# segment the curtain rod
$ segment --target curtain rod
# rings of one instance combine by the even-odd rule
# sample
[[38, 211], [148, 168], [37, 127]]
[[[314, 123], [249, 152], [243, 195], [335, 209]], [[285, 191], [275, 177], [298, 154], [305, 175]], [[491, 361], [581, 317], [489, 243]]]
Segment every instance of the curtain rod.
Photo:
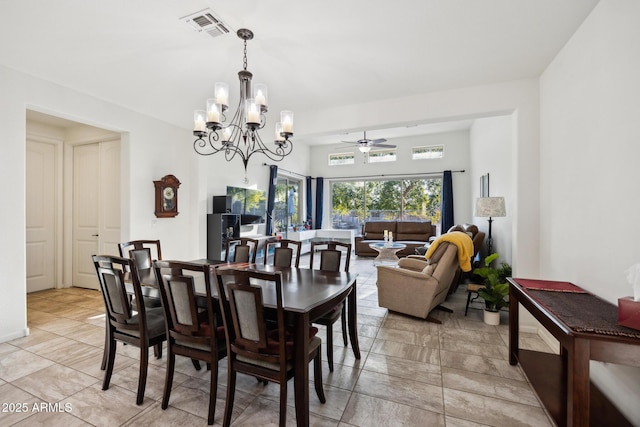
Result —
[[[388, 174], [366, 175], [353, 176], [335, 177], [327, 177], [326, 179], [332, 180], [335, 179], [349, 179], [368, 178], [391, 177], [407, 177], [414, 176], [437, 175], [443, 175], [444, 171], [440, 172], [426, 172], [420, 173], [398, 174]], [[451, 173], [464, 173], [466, 170], [452, 170]]]
[[[392, 174], [364, 175], [356, 176], [334, 177], [327, 177], [326, 179], [332, 180], [333, 179], [374, 178], [379, 177], [404, 177], [413, 176], [436, 175], [440, 175], [444, 173], [444, 171], [440, 172], [427, 172], [421, 173], [399, 174]], [[307, 176], [288, 170], [278, 167], [282, 171], [302, 177], [306, 178]], [[467, 171], [463, 170], [452, 170], [451, 173], [464, 173]], [[266, 163], [263, 163], [263, 166], [272, 166]], [[316, 179], [313, 176], [312, 179]]]
[[[288, 173], [299, 176], [305, 178], [308, 176], [292, 171], [285, 169], [282, 168], [278, 166], [278, 170], [281, 170]], [[263, 163], [263, 166], [273, 166], [266, 163]], [[315, 177], [310, 177], [313, 179], [315, 179]], [[275, 166], [277, 166], [276, 164]]]

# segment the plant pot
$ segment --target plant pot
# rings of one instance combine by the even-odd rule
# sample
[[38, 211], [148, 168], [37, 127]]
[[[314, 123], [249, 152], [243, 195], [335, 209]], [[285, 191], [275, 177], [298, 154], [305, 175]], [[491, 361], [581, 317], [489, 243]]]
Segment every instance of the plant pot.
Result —
[[486, 324], [495, 326], [500, 324], [500, 312], [498, 311], [492, 311], [485, 309], [484, 312], [484, 321]]

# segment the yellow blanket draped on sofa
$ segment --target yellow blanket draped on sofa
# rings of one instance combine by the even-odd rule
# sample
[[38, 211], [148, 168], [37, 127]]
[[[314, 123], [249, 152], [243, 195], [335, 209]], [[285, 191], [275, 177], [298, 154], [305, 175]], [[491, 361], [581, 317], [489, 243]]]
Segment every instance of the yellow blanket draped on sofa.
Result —
[[448, 242], [457, 246], [458, 252], [458, 259], [460, 267], [463, 272], [471, 271], [471, 258], [474, 252], [473, 241], [466, 233], [456, 231], [443, 234], [433, 241], [429, 247], [425, 255], [425, 259], [429, 259], [441, 242]]

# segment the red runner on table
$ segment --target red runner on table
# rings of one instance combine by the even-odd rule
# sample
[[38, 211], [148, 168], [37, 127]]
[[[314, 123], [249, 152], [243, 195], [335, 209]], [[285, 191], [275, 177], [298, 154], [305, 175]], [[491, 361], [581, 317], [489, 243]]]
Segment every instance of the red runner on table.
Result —
[[513, 278], [522, 288], [532, 290], [540, 290], [560, 292], [585, 293], [589, 293], [581, 288], [569, 282], [550, 281], [544, 280], [525, 279], [517, 278]]

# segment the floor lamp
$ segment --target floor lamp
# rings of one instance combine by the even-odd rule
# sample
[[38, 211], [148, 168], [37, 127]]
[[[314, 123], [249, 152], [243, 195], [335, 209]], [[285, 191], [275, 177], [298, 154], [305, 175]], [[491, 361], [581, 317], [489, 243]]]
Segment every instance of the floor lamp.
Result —
[[506, 213], [504, 197], [481, 197], [476, 199], [475, 217], [488, 217], [489, 226], [488, 231], [488, 237], [486, 243], [489, 256], [493, 253], [492, 224], [493, 220], [492, 217], [505, 217]]

